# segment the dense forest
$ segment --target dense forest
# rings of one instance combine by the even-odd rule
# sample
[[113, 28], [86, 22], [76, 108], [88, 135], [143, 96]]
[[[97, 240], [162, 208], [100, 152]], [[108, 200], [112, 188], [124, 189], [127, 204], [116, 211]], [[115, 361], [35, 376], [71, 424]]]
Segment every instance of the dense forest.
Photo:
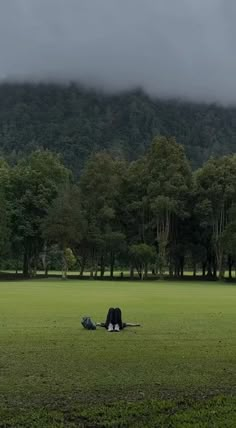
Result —
[[86, 161], [91, 154], [103, 150], [107, 150], [112, 154], [128, 161], [134, 160], [143, 155], [155, 135], [175, 136], [178, 143], [182, 144], [194, 170], [202, 165], [209, 157], [233, 153], [236, 148], [236, 108], [224, 108], [216, 105], [196, 104], [171, 100], [151, 99], [140, 90], [113, 95], [109, 95], [91, 90], [86, 90], [74, 84], [63, 86], [48, 84], [1, 84], [0, 89], [0, 151], [12, 165], [21, 157], [29, 154], [36, 149], [45, 149], [62, 154], [63, 163], [72, 170], [76, 177], [80, 176]]
[[112, 279], [117, 269], [127, 277], [127, 270], [132, 279], [135, 274], [141, 279], [163, 277], [167, 274], [171, 277], [183, 277], [187, 269], [195, 277], [200, 273], [203, 278], [215, 279], [224, 277], [226, 268], [231, 278], [236, 258], [236, 155], [229, 155], [210, 159], [200, 168], [193, 171], [186, 156], [184, 148], [171, 137], [158, 136], [154, 138], [146, 152], [135, 161], [129, 162], [104, 151], [92, 155], [86, 163], [79, 179], [64, 165], [58, 155], [47, 150], [37, 150], [22, 158], [12, 165], [2, 158], [0, 164], [0, 260], [2, 269], [13, 269], [17, 272], [22, 271], [25, 277], [33, 277], [40, 268], [47, 275], [50, 269], [60, 269], [65, 279], [69, 268], [77, 271], [80, 278], [88, 271], [93, 278], [103, 278], [107, 271]]

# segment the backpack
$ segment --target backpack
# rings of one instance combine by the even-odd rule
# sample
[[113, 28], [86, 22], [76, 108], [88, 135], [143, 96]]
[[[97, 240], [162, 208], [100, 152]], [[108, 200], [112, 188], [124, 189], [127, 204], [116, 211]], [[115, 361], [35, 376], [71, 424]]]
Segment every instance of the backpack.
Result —
[[90, 330], [96, 330], [96, 325], [92, 320], [90, 316], [83, 316], [81, 322], [82, 325], [85, 329]]

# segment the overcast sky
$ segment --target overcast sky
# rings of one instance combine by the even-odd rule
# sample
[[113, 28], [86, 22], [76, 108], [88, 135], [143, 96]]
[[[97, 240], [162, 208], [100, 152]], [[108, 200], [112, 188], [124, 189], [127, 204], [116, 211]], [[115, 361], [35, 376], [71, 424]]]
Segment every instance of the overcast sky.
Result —
[[225, 103], [236, 103], [236, 0], [0, 0], [0, 79], [47, 80], [78, 81], [116, 91], [141, 86], [151, 95], [174, 97], [185, 97], [195, 100], [217, 101]]

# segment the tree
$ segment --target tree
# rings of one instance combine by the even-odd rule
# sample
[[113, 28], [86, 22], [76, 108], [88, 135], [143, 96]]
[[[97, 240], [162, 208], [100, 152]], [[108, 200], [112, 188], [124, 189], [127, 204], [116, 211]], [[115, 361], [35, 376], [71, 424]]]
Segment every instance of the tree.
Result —
[[11, 229], [10, 231], [11, 223], [11, 203], [8, 197], [9, 180], [10, 170], [9, 166], [4, 159], [0, 159], [0, 253], [2, 257], [5, 253], [6, 255], [10, 248]]
[[118, 205], [118, 215], [121, 220], [120, 227], [125, 234], [129, 245], [142, 242], [145, 243], [149, 243], [150, 237], [150, 211], [147, 199], [146, 191], [148, 184], [148, 176], [146, 172], [146, 161], [145, 157], [141, 157], [139, 160], [131, 163], [122, 176], [120, 196], [120, 202]]
[[116, 255], [125, 251], [126, 247], [126, 238], [124, 234], [120, 232], [108, 232], [104, 237], [105, 246], [105, 250], [108, 254], [108, 256], [110, 267], [110, 274], [111, 278], [113, 278]]
[[150, 264], [154, 264], [156, 259], [156, 253], [155, 248], [143, 243], [139, 244], [132, 245], [129, 249], [129, 254], [131, 262], [133, 263], [137, 270], [140, 279], [144, 279], [144, 276], [146, 279], [148, 272], [148, 267]]
[[38, 257], [43, 244], [41, 232], [41, 226], [43, 221], [52, 202], [57, 196], [61, 187], [70, 180], [70, 172], [62, 164], [58, 156], [48, 151], [36, 151], [27, 158], [23, 159], [11, 170], [10, 175], [9, 193], [12, 206], [12, 214], [11, 216], [13, 236], [22, 242], [24, 257], [23, 272], [26, 277], [36, 270]]
[[211, 233], [210, 237], [216, 258], [217, 266], [219, 273], [219, 277], [223, 279], [224, 273], [224, 248], [222, 239], [229, 220], [229, 215], [230, 209], [236, 200], [236, 155], [234, 155], [216, 159], [211, 159], [199, 170], [195, 173], [195, 183], [197, 198], [197, 202], [196, 209], [201, 220], [201, 224], [210, 229]]
[[[91, 270], [91, 276], [96, 275], [100, 264], [102, 277], [103, 276], [105, 263], [106, 250], [106, 246], [111, 244], [113, 233], [121, 231], [117, 216], [121, 185], [122, 177], [124, 170], [124, 163], [118, 159], [113, 159], [111, 155], [105, 152], [93, 155], [88, 162], [80, 180], [81, 197], [83, 210], [86, 214], [87, 224], [87, 231], [84, 246], [89, 249]], [[110, 244], [106, 244], [106, 237], [110, 236]], [[112, 256], [110, 261], [114, 260]]]
[[47, 215], [42, 225], [43, 237], [52, 244], [58, 243], [62, 256], [62, 278], [66, 280], [68, 269], [68, 256], [69, 254], [68, 249], [71, 247], [78, 246], [84, 236], [84, 232], [86, 229], [86, 222], [82, 212], [80, 192], [77, 186], [65, 187], [61, 193], [57, 197], [49, 208]]
[[176, 226], [176, 218], [183, 218], [188, 216], [187, 205], [188, 207], [188, 197], [191, 186], [191, 170], [182, 146], [178, 145], [174, 138], [157, 137], [154, 140], [150, 149], [147, 154], [146, 160], [147, 190], [147, 197], [152, 217], [152, 226], [155, 233], [159, 251], [159, 270], [162, 277], [167, 260], [166, 249]]
[[232, 267], [236, 260], [236, 203], [234, 203], [229, 211], [229, 219], [225, 229], [223, 233], [222, 238], [221, 240], [224, 251], [228, 256], [228, 260], [229, 276], [230, 280], [232, 277]]
[[3, 255], [9, 248], [10, 228], [10, 220], [9, 209], [9, 205], [6, 199], [4, 191], [1, 187], [0, 190], [0, 254]]

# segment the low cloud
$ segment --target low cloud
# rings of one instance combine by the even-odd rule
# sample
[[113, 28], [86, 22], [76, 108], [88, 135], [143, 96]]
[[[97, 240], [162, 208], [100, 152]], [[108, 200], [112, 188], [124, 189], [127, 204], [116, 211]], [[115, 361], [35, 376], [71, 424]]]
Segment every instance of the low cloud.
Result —
[[108, 91], [117, 91], [141, 87], [150, 94], [161, 97], [179, 97], [199, 101], [214, 101], [224, 103], [236, 103], [236, 58], [235, 51], [236, 29], [235, 23], [236, 11], [236, 2], [228, 0], [53, 0], [0, 0], [0, 80], [54, 81], [59, 82], [76, 81], [92, 86], [97, 86]]

